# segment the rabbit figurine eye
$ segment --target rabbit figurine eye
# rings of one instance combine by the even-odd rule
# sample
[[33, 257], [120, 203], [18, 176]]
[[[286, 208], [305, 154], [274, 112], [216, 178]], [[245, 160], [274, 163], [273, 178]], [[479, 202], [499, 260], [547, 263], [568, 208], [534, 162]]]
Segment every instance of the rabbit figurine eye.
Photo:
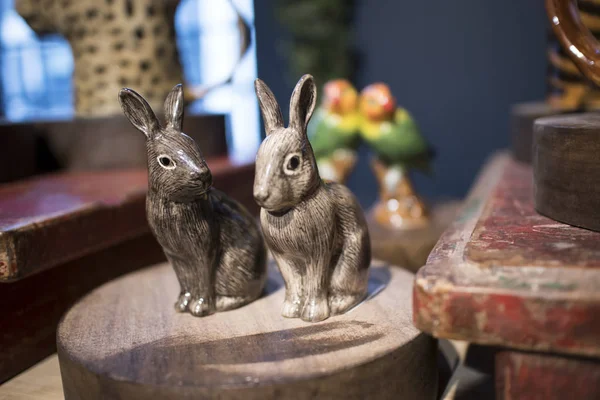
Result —
[[163, 154], [164, 155], [160, 155], [156, 158], [161, 167], [165, 168], [166, 169], [174, 169], [176, 166], [175, 162], [168, 156]]
[[293, 175], [297, 173], [299, 169], [301, 162], [301, 158], [300, 154], [296, 153], [292, 153], [287, 156], [284, 163], [284, 172], [289, 175]]

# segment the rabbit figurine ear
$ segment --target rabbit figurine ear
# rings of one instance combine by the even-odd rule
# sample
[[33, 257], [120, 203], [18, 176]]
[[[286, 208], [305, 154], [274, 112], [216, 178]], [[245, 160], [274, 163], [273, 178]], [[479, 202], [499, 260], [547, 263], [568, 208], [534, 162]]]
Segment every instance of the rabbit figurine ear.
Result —
[[182, 84], [177, 84], [171, 91], [165, 101], [164, 105], [164, 109], [167, 126], [172, 128], [180, 132], [182, 131], [183, 118], [184, 112], [184, 103], [183, 88]]
[[152, 138], [160, 129], [160, 124], [156, 116], [145, 99], [136, 92], [128, 88], [123, 88], [119, 94], [119, 100], [123, 111], [125, 115], [136, 128], [145, 134], [148, 139]]
[[292, 94], [290, 102], [290, 127], [291, 127], [302, 133], [306, 133], [307, 126], [315, 108], [316, 102], [317, 89], [312, 76], [306, 73], [298, 82]]
[[265, 126], [265, 130], [267, 136], [276, 129], [284, 127], [282, 113], [273, 93], [267, 85], [261, 79], [255, 79], [255, 89], [259, 103]]

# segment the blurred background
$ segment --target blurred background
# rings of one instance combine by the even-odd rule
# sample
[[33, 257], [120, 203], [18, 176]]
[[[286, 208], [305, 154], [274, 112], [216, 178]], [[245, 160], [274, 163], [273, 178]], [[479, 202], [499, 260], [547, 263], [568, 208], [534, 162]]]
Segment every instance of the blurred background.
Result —
[[[485, 159], [496, 150], [509, 146], [509, 109], [515, 103], [544, 99], [546, 92], [546, 53], [547, 21], [543, 1], [504, 1], [482, 0], [442, 1], [355, 0], [347, 4], [352, 7], [353, 19], [351, 36], [356, 53], [356, 68], [352, 80], [359, 90], [372, 82], [381, 81], [388, 83], [399, 104], [411, 112], [420, 126], [423, 134], [436, 149], [437, 156], [434, 162], [434, 176], [414, 175], [417, 191], [430, 200], [464, 196]], [[286, 99], [298, 77], [286, 78], [289, 67], [277, 43], [287, 34], [286, 28], [278, 24], [271, 0], [255, 0], [259, 73], [270, 85], [278, 99]], [[371, 204], [377, 196], [377, 186], [369, 166], [368, 150], [363, 147], [357, 165], [347, 184], [359, 197], [364, 206]]]
[[[515, 103], [543, 99], [546, 93], [546, 47], [547, 25], [542, 1], [512, 2], [485, 0], [442, 1], [354, 0], [182, 0], [175, 15], [176, 37], [185, 78], [188, 84], [213, 89], [190, 107], [197, 112], [226, 114], [227, 143], [230, 153], [244, 159], [252, 159], [263, 135], [252, 83], [257, 75], [267, 82], [279, 100], [286, 118], [288, 97], [301, 73], [314, 73], [318, 84], [338, 73], [349, 78], [359, 90], [373, 82], [387, 82], [400, 104], [411, 112], [420, 126], [423, 134], [436, 150], [433, 176], [414, 175], [417, 191], [430, 200], [464, 196], [484, 160], [497, 149], [507, 147], [509, 140], [509, 108]], [[15, 10], [13, 0], [1, 0], [0, 31], [1, 88], [0, 109], [4, 119], [10, 122], [73, 118], [73, 57], [69, 42], [58, 33], [38, 36]], [[369, 166], [369, 150], [362, 146], [358, 164], [347, 183], [365, 207], [371, 205], [377, 197], [377, 186]], [[246, 27], [240, 30], [240, 19]], [[320, 45], [324, 54], [318, 55]]]

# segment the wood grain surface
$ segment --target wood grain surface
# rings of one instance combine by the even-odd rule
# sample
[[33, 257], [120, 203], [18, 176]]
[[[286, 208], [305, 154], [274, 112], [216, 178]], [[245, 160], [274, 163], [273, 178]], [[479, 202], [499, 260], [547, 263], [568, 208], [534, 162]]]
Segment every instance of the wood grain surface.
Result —
[[167, 300], [174, 298], [178, 290], [175, 275], [169, 265], [159, 265], [136, 272], [98, 288], [83, 299], [66, 314], [58, 330], [57, 342], [66, 399], [131, 399], [204, 398], [235, 399], [374, 398], [433, 399], [437, 391], [436, 346], [433, 339], [415, 329], [411, 322], [411, 291], [413, 275], [401, 269], [380, 265], [373, 266], [369, 283], [369, 299], [347, 314], [319, 323], [308, 324], [298, 319], [285, 319], [280, 316], [284, 295], [283, 282], [271, 263], [266, 295], [243, 308], [198, 319], [186, 314], [177, 314]]
[[533, 208], [531, 194], [532, 172], [530, 168], [514, 161], [506, 154], [500, 154], [490, 161], [478, 179], [459, 216], [441, 238], [429, 258], [427, 263], [417, 274], [414, 292], [414, 321], [417, 327], [438, 337], [465, 340], [479, 344], [498, 345], [527, 350], [550, 351], [596, 357], [600, 357], [600, 265], [598, 250], [600, 234], [561, 224], [536, 214]]
[[535, 207], [537, 211], [557, 221], [600, 232], [600, 113], [586, 113], [542, 118], [537, 120], [535, 124], [534, 149], [534, 179]]
[[[145, 213], [145, 197], [147, 185], [147, 174], [145, 170], [134, 170], [62, 173], [42, 176], [20, 182], [0, 186], [0, 282], [14, 281], [142, 234], [149, 231]], [[256, 206], [252, 198], [253, 165], [235, 165], [226, 158], [208, 160], [216, 187], [231, 194], [243, 204], [256, 211]]]

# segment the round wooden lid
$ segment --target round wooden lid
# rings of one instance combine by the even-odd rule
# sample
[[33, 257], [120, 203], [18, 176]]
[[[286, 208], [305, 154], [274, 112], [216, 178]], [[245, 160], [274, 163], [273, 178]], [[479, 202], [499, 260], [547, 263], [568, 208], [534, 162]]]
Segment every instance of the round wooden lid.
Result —
[[434, 339], [419, 332], [412, 324], [412, 290], [413, 276], [410, 272], [380, 264], [372, 266], [369, 284], [369, 298], [350, 312], [316, 324], [280, 317], [284, 296], [284, 285], [275, 267], [271, 264], [266, 293], [262, 298], [242, 308], [201, 318], [175, 312], [173, 306], [178, 290], [176, 277], [169, 265], [162, 264], [127, 275], [97, 289], [77, 303], [64, 317], [58, 329], [58, 351], [66, 398], [102, 399], [107, 398], [196, 398], [207, 397], [256, 399], [279, 398], [299, 399], [320, 396], [324, 398], [392, 398], [417, 399], [434, 398], [437, 390], [436, 367], [436, 347]]
[[557, 221], [593, 230], [600, 231], [600, 113], [582, 113], [547, 117], [536, 120], [535, 125], [533, 170], [534, 170], [534, 195], [536, 211]]

